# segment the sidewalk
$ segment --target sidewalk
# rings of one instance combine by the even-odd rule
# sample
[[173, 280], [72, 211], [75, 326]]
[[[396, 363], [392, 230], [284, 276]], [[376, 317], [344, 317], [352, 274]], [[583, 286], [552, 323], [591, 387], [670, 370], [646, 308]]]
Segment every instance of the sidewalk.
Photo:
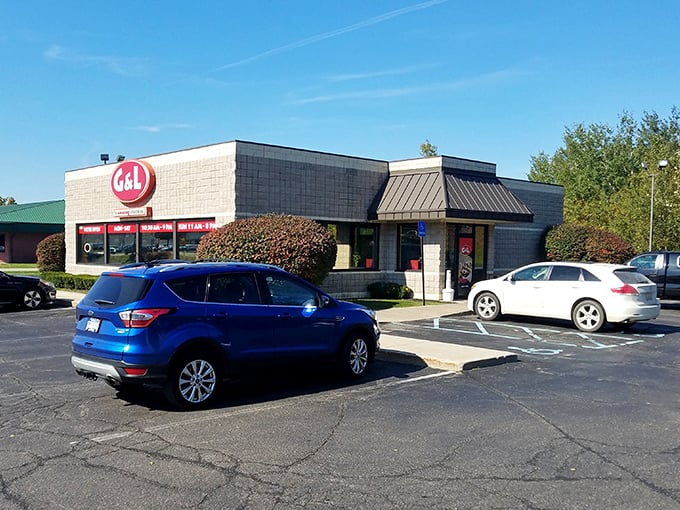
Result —
[[[379, 358], [394, 361], [432, 367], [438, 369], [459, 371], [517, 361], [517, 354], [509, 352], [442, 342], [435, 342], [404, 337], [382, 334]], [[445, 316], [469, 314], [466, 301], [462, 300], [439, 304], [388, 309], [377, 311], [377, 317], [380, 323], [393, 323], [434, 319]]]
[[[442, 370], [462, 371], [482, 367], [517, 361], [517, 354], [509, 352], [442, 342], [436, 342], [392, 335], [381, 334], [381, 349], [378, 355], [379, 359], [422, 366], [427, 366]], [[377, 311], [377, 317], [380, 323], [394, 323], [433, 319], [444, 316], [469, 314], [465, 301], [454, 301], [452, 302], [433, 305], [404, 307]], [[68, 301], [75, 307], [85, 293], [73, 291], [57, 290], [57, 300]]]

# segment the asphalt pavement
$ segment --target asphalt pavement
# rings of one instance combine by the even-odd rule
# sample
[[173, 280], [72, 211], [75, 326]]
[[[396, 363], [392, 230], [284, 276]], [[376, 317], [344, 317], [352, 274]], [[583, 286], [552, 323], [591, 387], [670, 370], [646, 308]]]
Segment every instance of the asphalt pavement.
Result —
[[[459, 371], [517, 361], [517, 355], [510, 352], [449, 343], [428, 341], [401, 336], [382, 334], [380, 339], [381, 347], [378, 357], [385, 360], [430, 367], [443, 370]], [[464, 300], [438, 304], [395, 308], [377, 311], [377, 317], [380, 323], [407, 322], [421, 320], [431, 320], [447, 316], [469, 314]], [[71, 306], [75, 306], [84, 294], [78, 292], [58, 290], [57, 299], [63, 302], [70, 302]]]

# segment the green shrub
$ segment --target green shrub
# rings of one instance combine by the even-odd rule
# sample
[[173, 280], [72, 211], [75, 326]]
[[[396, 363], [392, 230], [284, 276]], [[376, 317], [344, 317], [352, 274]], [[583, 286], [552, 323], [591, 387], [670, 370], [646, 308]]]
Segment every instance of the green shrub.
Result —
[[378, 299], [411, 299], [413, 296], [413, 291], [408, 286], [399, 284], [394, 282], [375, 282], [368, 285], [367, 289], [371, 298]]
[[36, 249], [37, 267], [40, 272], [63, 272], [65, 269], [65, 255], [66, 251], [65, 246], [64, 233], [57, 233], [46, 237], [39, 242]]
[[41, 272], [41, 278], [51, 282], [59, 289], [88, 290], [93, 286], [98, 277], [97, 275], [74, 275], [63, 272]]
[[591, 227], [569, 224], [564, 224], [552, 227], [546, 236], [545, 247], [546, 255], [548, 260], [557, 261], [579, 261], [584, 259], [586, 253], [585, 246]]
[[227, 259], [276, 265], [313, 283], [320, 284], [331, 270], [335, 262], [337, 251], [337, 245], [335, 239], [328, 229], [312, 220], [298, 216], [279, 214], [271, 214], [252, 218], [237, 220], [203, 236], [197, 247], [197, 259]]
[[618, 235], [608, 231], [589, 226], [566, 224], [553, 227], [548, 233], [546, 237], [545, 247], [548, 260], [559, 261], [582, 261], [616, 263], [621, 263], [631, 258], [635, 253], [633, 246]]

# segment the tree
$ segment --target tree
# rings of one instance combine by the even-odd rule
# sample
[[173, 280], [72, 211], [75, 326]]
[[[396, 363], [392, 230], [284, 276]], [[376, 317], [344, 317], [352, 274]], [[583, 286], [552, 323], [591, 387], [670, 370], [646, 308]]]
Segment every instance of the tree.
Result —
[[14, 205], [16, 204], [16, 200], [12, 197], [1, 197], [0, 195], [0, 206], [10, 205]]
[[228, 259], [276, 265], [313, 283], [320, 284], [332, 268], [335, 262], [337, 251], [337, 245], [335, 239], [330, 231], [313, 220], [298, 216], [279, 214], [271, 214], [234, 221], [203, 236], [197, 248], [197, 258], [202, 259]]
[[420, 145], [420, 156], [424, 157], [438, 156], [438, 149], [436, 145], [431, 144], [429, 140], [426, 139], [426, 141]]
[[[647, 248], [651, 197], [651, 181], [649, 172], [640, 165], [647, 161], [649, 169], [656, 171], [655, 184], [654, 247], [680, 248], [680, 195], [677, 191], [680, 184], [680, 113], [674, 106], [668, 119], [662, 119], [655, 113], [645, 113], [639, 123], [626, 111], [620, 116], [618, 124], [613, 127], [606, 124], [577, 125], [564, 131], [563, 144], [552, 156], [542, 152], [531, 158], [531, 168], [527, 178], [532, 181], [564, 185], [564, 223], [588, 225], [614, 232], [633, 244], [638, 252]], [[662, 172], [657, 170], [657, 162], [664, 159], [670, 163]]]

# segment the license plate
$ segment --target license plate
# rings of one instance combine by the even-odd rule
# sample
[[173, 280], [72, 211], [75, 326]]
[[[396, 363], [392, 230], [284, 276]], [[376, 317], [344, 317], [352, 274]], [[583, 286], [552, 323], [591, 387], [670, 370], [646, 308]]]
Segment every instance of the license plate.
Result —
[[93, 317], [89, 318], [86, 324], [86, 331], [96, 333], [98, 332], [100, 326], [101, 320], [97, 318], [91, 318]]

